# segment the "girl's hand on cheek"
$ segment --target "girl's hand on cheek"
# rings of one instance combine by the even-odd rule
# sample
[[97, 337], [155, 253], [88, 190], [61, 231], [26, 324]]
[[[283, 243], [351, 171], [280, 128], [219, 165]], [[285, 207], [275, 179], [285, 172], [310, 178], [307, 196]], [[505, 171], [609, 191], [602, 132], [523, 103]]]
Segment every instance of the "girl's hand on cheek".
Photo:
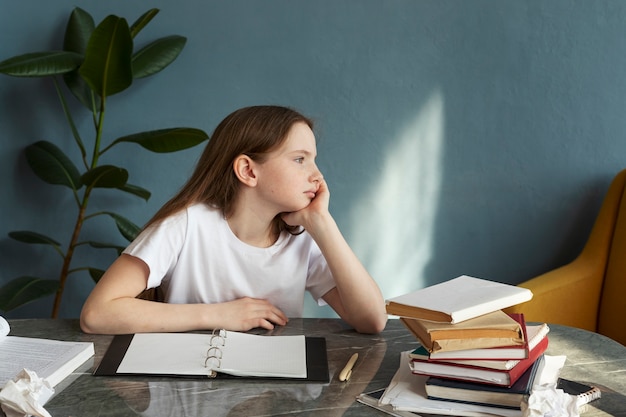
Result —
[[315, 221], [328, 213], [330, 193], [324, 180], [321, 180], [318, 190], [315, 196], [307, 206], [300, 210], [293, 212], [282, 214], [282, 219], [288, 224], [294, 226], [299, 225], [309, 230], [315, 226]]

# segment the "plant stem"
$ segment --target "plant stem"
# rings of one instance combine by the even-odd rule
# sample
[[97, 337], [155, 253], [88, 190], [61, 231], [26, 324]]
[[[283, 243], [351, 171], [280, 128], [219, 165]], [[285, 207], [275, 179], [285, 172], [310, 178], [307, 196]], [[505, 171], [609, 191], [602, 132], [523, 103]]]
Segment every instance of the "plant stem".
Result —
[[[52, 317], [57, 319], [64, 290], [69, 273], [74, 250], [77, 245], [81, 229], [84, 222], [87, 205], [92, 188], [87, 187], [84, 193], [82, 203], [80, 204], [78, 214], [70, 243], [66, 252], [59, 278], [59, 287], [55, 295], [55, 299], [53, 304]], [[104, 120], [106, 104], [105, 96], [101, 96], [100, 110], [96, 127], [96, 133], [94, 143], [91, 165], [91, 169], [98, 167], [98, 159], [100, 155], [100, 151], [102, 132], [102, 128]]]
[[102, 134], [103, 124], [104, 120], [106, 103], [106, 99], [104, 95], [102, 95], [101, 98], [99, 118], [96, 128], [96, 135], [94, 145], [93, 156], [92, 158], [91, 169], [95, 169], [98, 164], [98, 159], [100, 155], [101, 140]]
[[58, 82], [56, 77], [52, 77], [56, 91], [61, 103], [62, 108], [64, 112], [66, 119], [71, 130], [76, 143], [81, 153], [81, 156], [86, 168], [88, 168], [86, 157], [86, 152], [82, 140], [74, 122], [71, 113]]
[[87, 188], [83, 197], [82, 205], [80, 205], [71, 240], [66, 251], [63, 264], [59, 278], [59, 287], [55, 295], [51, 317], [55, 319], [58, 318], [59, 311], [64, 290], [69, 273], [69, 270], [74, 252], [84, 221], [89, 196], [91, 189]]

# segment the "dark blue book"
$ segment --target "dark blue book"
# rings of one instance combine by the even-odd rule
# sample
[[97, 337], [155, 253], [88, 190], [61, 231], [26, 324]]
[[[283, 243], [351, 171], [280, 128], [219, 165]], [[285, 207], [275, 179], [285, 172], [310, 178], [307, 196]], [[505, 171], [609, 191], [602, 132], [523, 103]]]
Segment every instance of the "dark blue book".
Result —
[[539, 366], [543, 359], [543, 354], [539, 359], [534, 362], [510, 388], [503, 387], [471, 382], [460, 381], [451, 379], [435, 377], [429, 377], [426, 381], [425, 389], [429, 399], [449, 401], [513, 409], [520, 409], [522, 401], [525, 396], [530, 394]]

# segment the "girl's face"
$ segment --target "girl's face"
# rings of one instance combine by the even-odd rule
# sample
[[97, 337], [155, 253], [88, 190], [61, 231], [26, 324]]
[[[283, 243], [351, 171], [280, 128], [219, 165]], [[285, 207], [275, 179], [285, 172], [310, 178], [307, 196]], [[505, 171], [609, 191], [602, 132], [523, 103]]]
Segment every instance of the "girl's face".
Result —
[[292, 126], [285, 140], [281, 146], [269, 153], [266, 160], [257, 166], [258, 184], [258, 190], [265, 201], [275, 207], [277, 213], [298, 211], [308, 206], [317, 193], [322, 175], [315, 163], [315, 158], [317, 154], [315, 138], [313, 133], [306, 123], [298, 122]]

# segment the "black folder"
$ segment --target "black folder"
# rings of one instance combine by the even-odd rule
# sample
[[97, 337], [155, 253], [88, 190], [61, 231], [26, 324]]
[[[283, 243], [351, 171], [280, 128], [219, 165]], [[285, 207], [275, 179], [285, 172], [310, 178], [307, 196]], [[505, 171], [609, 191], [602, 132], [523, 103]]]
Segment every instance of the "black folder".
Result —
[[[305, 336], [307, 374], [306, 378], [259, 377], [246, 377], [234, 376], [218, 372], [216, 378], [223, 379], [244, 379], [294, 381], [328, 383], [330, 379], [329, 374], [326, 343], [326, 339], [322, 337], [313, 337]], [[104, 355], [100, 363], [93, 373], [96, 376], [148, 376], [144, 375], [119, 373], [118, 374], [117, 370], [135, 334], [127, 334], [125, 335], [116, 335]], [[206, 377], [194, 375], [177, 375], [169, 374], [165, 375], [151, 374], [149, 376], [161, 377], [204, 378], [211, 378], [207, 375]]]

